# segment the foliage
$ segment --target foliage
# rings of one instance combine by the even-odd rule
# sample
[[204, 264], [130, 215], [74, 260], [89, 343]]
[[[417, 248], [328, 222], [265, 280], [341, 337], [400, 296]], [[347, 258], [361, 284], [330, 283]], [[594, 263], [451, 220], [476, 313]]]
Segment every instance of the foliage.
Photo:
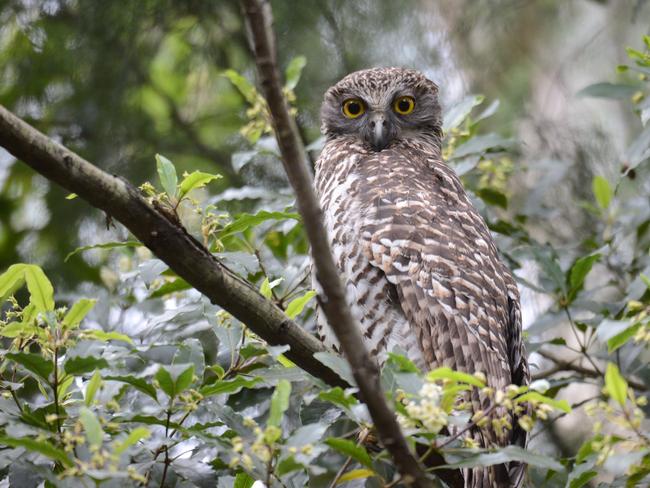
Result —
[[[39, 476], [53, 486], [66, 486], [72, 478], [99, 484], [113, 480], [164, 485], [184, 481], [200, 486], [246, 473], [252, 479], [263, 479], [268, 486], [280, 481], [286, 486], [303, 486], [309, 478], [334, 477], [337, 454], [352, 461], [352, 469], [340, 480], [377, 477], [388, 483], [392, 472], [384, 456], [371, 455], [357, 435], [367, 435], [371, 427], [366, 409], [349, 391], [323, 388], [323, 384], [282, 358], [285, 347], [268, 347], [225, 313], [204, 310], [209, 330], [217, 341], [214, 364], [207, 363], [204, 345], [195, 338], [138, 345], [124, 334], [80, 326], [96, 302], [81, 298], [69, 308], [54, 308], [53, 287], [37, 265], [14, 264], [0, 278], [6, 296], [26, 281], [31, 301], [24, 309], [11, 297], [0, 332], [7, 340], [2, 363], [5, 425], [2, 443], [15, 449], [4, 453], [7, 460], [16, 461], [22, 450], [28, 454], [9, 470], [14, 481]], [[415, 442], [429, 445], [433, 439], [451, 446], [468, 444], [472, 449], [454, 448], [455, 458], [477, 454], [470, 438], [436, 436], [444, 425], [465, 422], [457, 397], [460, 392], [476, 388], [486, 389], [483, 378], [442, 368], [424, 375], [404, 357], [394, 354], [382, 373], [397, 396], [401, 418]], [[536, 404], [537, 416], [546, 414], [555, 402], [538, 393], [517, 387], [491, 393], [497, 406]], [[296, 316], [314, 294], [308, 292], [288, 304]], [[543, 459], [519, 450], [509, 457], [544, 465]], [[471, 422], [478, 425], [488, 420], [488, 413], [475, 415]], [[469, 456], [464, 465], [475, 464]], [[504, 427], [499, 418], [491, 421]]]
[[[374, 443], [369, 418], [354, 389], [331, 388], [297, 368], [283, 354], [287, 348], [264, 344], [235, 319], [201, 297], [134, 240], [73, 247], [68, 234], [53, 247], [72, 258], [62, 269], [73, 276], [82, 266], [98, 284], [54, 285], [36, 264], [11, 264], [0, 277], [2, 305], [0, 383], [3, 397], [0, 406], [0, 475], [16, 486], [49, 485], [251, 486], [254, 480], [282, 486], [329, 486], [332, 481], [367, 480], [367, 487], [394, 480], [388, 456]], [[647, 485], [650, 465], [646, 395], [650, 378], [647, 362], [650, 339], [650, 214], [647, 185], [650, 150], [649, 40], [641, 48], [628, 48], [629, 65], [618, 67], [619, 81], [588, 86], [578, 96], [613, 98], [639, 116], [619, 172], [588, 173], [575, 196], [580, 214], [568, 234], [556, 225], [564, 194], [555, 193], [575, 167], [571, 161], [524, 160], [517, 137], [505, 137], [496, 123], [504, 107], [479, 95], [468, 96], [446, 110], [444, 156], [457, 171], [498, 239], [499, 247], [517, 275], [525, 298], [545, 304], [525, 333], [535, 382], [530, 390], [510, 386], [501, 391], [486, 390], [485, 378], [444, 369], [423, 373], [396, 351], [383, 367], [382, 380], [411, 443], [441, 449], [450, 465], [466, 467], [516, 460], [529, 462], [532, 486]], [[147, 127], [130, 151], [130, 175], [149, 176], [155, 151], [158, 182], [141, 185], [151, 202], [187, 228], [228, 265], [307, 328], [314, 327], [315, 291], [310, 290], [306, 240], [284, 180], [273, 172], [279, 166], [265, 105], [240, 58], [245, 47], [235, 7], [224, 1], [220, 11], [191, 12], [180, 2], [157, 12], [160, 31], [149, 29], [134, 3], [119, 12], [98, 6], [96, 12], [70, 9], [67, 15], [85, 14], [101, 25], [134, 23], [113, 50], [132, 45], [155, 62], [142, 65], [140, 55], [128, 59], [128, 68], [106, 66], [88, 36], [70, 46], [77, 57], [91, 60], [88, 77], [105, 77], [106, 92], [87, 94], [83, 87], [89, 79], [71, 80], [73, 94], [88, 101], [78, 126], [95, 128], [98, 139], [113, 141], [108, 115], [116, 109], [126, 131]], [[519, 426], [532, 432], [531, 448], [478, 449], [465, 427], [490, 422], [499, 429], [510, 429], [506, 419], [491, 416], [502, 407], [519, 411]], [[302, 123], [310, 117], [300, 104], [301, 69], [319, 68], [319, 58], [292, 54], [285, 71], [286, 92]], [[61, 57], [47, 44], [42, 55], [29, 52], [35, 32], [16, 28], [3, 33], [17, 60], [29, 59], [42, 69], [47, 56]], [[573, 444], [560, 450], [548, 447], [568, 417], [589, 427]], [[462, 404], [476, 388], [489, 393], [490, 406], [470, 419]], [[46, 17], [32, 25], [64, 39], [71, 28], [64, 20]], [[325, 353], [318, 358], [345, 378], [350, 376], [345, 361]], [[73, 147], [78, 141], [54, 116], [44, 122]], [[88, 143], [89, 159], [102, 163], [117, 155]], [[84, 204], [55, 194], [49, 203], [73, 211]], [[30, 84], [35, 102], [45, 104], [52, 93]], [[54, 114], [64, 114], [78, 101], [61, 96]], [[6, 101], [20, 98], [12, 84], [0, 91]], [[21, 165], [14, 166], [9, 180], [20, 187]], [[24, 77], [29, 63], [5, 63]], [[192, 141], [191, 150], [179, 150], [183, 138]], [[313, 123], [307, 138], [318, 148]], [[123, 72], [139, 77], [121, 85]], [[241, 127], [243, 138], [227, 139]]]

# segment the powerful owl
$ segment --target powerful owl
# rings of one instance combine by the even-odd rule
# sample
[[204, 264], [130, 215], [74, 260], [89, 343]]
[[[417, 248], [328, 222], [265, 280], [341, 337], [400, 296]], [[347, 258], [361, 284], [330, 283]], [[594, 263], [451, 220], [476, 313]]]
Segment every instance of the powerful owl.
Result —
[[[437, 86], [418, 71], [398, 68], [377, 68], [351, 73], [326, 92], [321, 112], [325, 146], [317, 162], [315, 183], [335, 261], [343, 278], [349, 304], [371, 352], [381, 361], [397, 346], [424, 371], [443, 366], [470, 373], [483, 372], [489, 386], [497, 390], [511, 384], [524, 385], [530, 380], [521, 331], [519, 292], [510, 271], [500, 259], [489, 230], [465, 192], [456, 173], [441, 160], [441, 117]], [[525, 466], [512, 464], [467, 470], [464, 474], [466, 487], [522, 486]], [[483, 447], [526, 444], [526, 435], [510, 412], [499, 406], [492, 414], [510, 422], [511, 429], [474, 428], [471, 435]], [[326, 344], [337, 349], [336, 340], [321, 313], [318, 320], [319, 334]], [[491, 400], [476, 391], [468, 401], [474, 411], [488, 409]]]

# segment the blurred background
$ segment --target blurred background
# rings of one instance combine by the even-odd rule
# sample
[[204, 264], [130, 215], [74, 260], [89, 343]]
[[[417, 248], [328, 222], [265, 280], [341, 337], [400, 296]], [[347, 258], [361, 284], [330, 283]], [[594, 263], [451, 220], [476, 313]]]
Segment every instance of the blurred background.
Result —
[[[575, 1], [548, 0], [446, 1], [380, 1], [302, 0], [298, 2], [272, 1], [282, 67], [299, 54], [308, 60], [296, 91], [300, 125], [307, 144], [319, 138], [318, 110], [324, 90], [347, 73], [364, 67], [397, 65], [420, 68], [440, 86], [443, 107], [449, 107], [471, 93], [483, 94], [488, 102], [501, 102], [486, 127], [520, 140], [515, 166], [533, 165], [545, 159], [561, 160], [566, 166], [561, 189], [583, 198], [593, 173], [618, 173], [622, 152], [640, 123], [629, 108], [614, 101], [575, 96], [585, 85], [616, 78], [615, 67], [626, 60], [625, 46], [637, 46], [650, 24], [650, 6], [645, 0]], [[281, 184], [276, 161], [241, 171], [231, 157], [249, 144], [238, 132], [246, 120], [246, 101], [222, 74], [229, 67], [255, 80], [238, 5], [233, 1], [126, 0], [118, 2], [47, 0], [0, 0], [0, 103], [99, 166], [139, 184], [155, 175], [154, 153], [163, 153], [182, 169], [199, 169], [223, 174], [220, 189]], [[0, 150], [0, 269], [20, 260], [41, 263], [59, 286], [98, 278], [97, 269], [76, 256], [73, 265], [63, 263], [63, 257], [74, 248], [108, 238], [101, 214], [81, 202], [65, 200], [64, 193]], [[567, 239], [589, 222], [558, 207], [552, 216], [554, 231]], [[531, 181], [510, 187], [515, 194], [545, 175], [542, 165]]]
[[[643, 35], [650, 32], [650, 2], [643, 0], [502, 0], [484, 1], [302, 0], [298, 2], [272, 1], [281, 67], [285, 68], [299, 55], [307, 60], [296, 90], [297, 121], [313, 158], [319, 149], [319, 107], [324, 91], [348, 72], [374, 66], [404, 66], [420, 69], [440, 86], [442, 109], [449, 110], [473, 94], [482, 95], [490, 117], [481, 122], [482, 129], [517, 142], [497, 166], [486, 165], [478, 176], [508, 197], [499, 222], [525, 223], [527, 234], [563, 253], [552, 258], [565, 269], [574, 258], [607, 242], [617, 244], [600, 277], [591, 283], [601, 299], [614, 302], [636, 297], [630, 287], [647, 263], [650, 181], [646, 155], [640, 158], [634, 171], [627, 172], [631, 146], [650, 116], [650, 104], [641, 105], [643, 73], [616, 68], [630, 62], [626, 48], [643, 49]], [[211, 186], [212, 202], [232, 212], [262, 207], [283, 209], [291, 200], [280, 164], [262, 147], [269, 139], [241, 131], [251, 116], [248, 101], [224, 74], [230, 68], [254, 83], [255, 76], [238, 5], [236, 1], [126, 0], [105, 3], [91, 0], [0, 0], [0, 103], [95, 164], [138, 185], [155, 178], [155, 153], [160, 153], [173, 160], [179, 172], [198, 170], [224, 175]], [[77, 199], [73, 199], [0, 149], [0, 271], [18, 261], [40, 264], [61, 292], [108, 283], [101, 253], [77, 254], [65, 262], [63, 258], [77, 247], [124, 238], [121, 228], [108, 227], [104, 215]], [[592, 180], [598, 175], [616, 183], [616, 193], [632, 211], [617, 213], [628, 225], [616, 238], [617, 212], [594, 211]], [[548, 340], [549, 325], [540, 324], [539, 318], [555, 301], [542, 291], [523, 287], [524, 322]], [[551, 428], [547, 434], [565, 454], [579, 445], [580, 431], [559, 439]], [[544, 281], [538, 263], [522, 260], [519, 274], [531, 283]]]

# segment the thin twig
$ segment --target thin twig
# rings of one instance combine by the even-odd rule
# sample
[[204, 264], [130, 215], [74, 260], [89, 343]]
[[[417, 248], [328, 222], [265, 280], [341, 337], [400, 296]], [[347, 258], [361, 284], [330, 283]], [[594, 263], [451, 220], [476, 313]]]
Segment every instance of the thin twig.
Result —
[[352, 457], [348, 457], [341, 467], [332, 481], [328, 486], [328, 488], [335, 488], [338, 483], [338, 482], [345, 472], [351, 463], [353, 459]]
[[55, 342], [53, 358], [53, 384], [52, 384], [54, 400], [55, 412], [56, 417], [57, 431], [60, 437], [62, 434], [60, 415], [59, 403], [58, 392], [59, 383], [58, 378], [58, 347], [56, 343], [58, 341], [58, 337], [55, 334]]
[[[353, 459], [352, 457], [348, 457], [335, 476], [330, 484], [328, 488], [334, 488], [338, 483], [340, 479], [343, 475], [351, 463]], [[367, 438], [370, 432], [370, 429], [365, 429], [360, 434], [358, 439], [357, 446], [363, 444]]]
[[168, 471], [169, 466], [171, 463], [169, 456], [169, 450], [167, 446], [164, 446], [165, 459], [164, 460], [164, 467], [161, 479], [160, 488], [163, 488], [166, 478]]
[[309, 278], [311, 274], [309, 269], [307, 268], [300, 279], [292, 286], [288, 289], [284, 295], [279, 299], [279, 305], [282, 309], [284, 304], [295, 294], [299, 292], [298, 288]]
[[[545, 423], [543, 427], [539, 430], [530, 436], [529, 441], [530, 441], [540, 435], [553, 426], [554, 423], [561, 418], [562, 418], [569, 414], [566, 412], [562, 412], [554, 417], [554, 418]], [[601, 395], [589, 397], [571, 405], [572, 411], [578, 408], [580, 408], [587, 403], [601, 397]]]
[[477, 425], [477, 422], [487, 417], [498, 404], [494, 403], [484, 411], [482, 416], [470, 422], [462, 429], [446, 440], [444, 443], [437, 447], [438, 449], [442, 449], [471, 429]]
[[592, 365], [595, 371], [602, 376], [600, 369], [591, 356], [588, 352], [584, 344], [581, 340], [578, 334], [577, 327], [573, 319], [568, 306], [564, 306], [564, 310], [571, 325], [571, 328], [581, 349], [579, 350], [584, 356]]
[[[255, 248], [254, 250], [254, 254], [257, 258], [260, 269], [265, 278], [270, 282], [270, 277], [265, 267], [259, 250]], [[273, 300], [276, 304], [279, 303], [279, 299], [273, 287], [270, 287], [270, 289]]]
[[[542, 349], [535, 351], [543, 357], [551, 361], [556, 364], [549, 370], [533, 375], [533, 379], [545, 378], [560, 371], [573, 371], [581, 374], [587, 377], [594, 378], [601, 378], [603, 377], [602, 373], [593, 369], [575, 363], [577, 358], [571, 361], [565, 360], [546, 350]], [[630, 386], [639, 391], [647, 391], [649, 387], [639, 380], [632, 377], [630, 378], [625, 378]]]

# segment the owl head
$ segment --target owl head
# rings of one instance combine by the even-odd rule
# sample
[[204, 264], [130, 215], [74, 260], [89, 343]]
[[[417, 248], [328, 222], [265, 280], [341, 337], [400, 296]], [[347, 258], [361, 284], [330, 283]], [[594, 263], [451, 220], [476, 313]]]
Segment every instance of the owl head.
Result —
[[438, 86], [416, 70], [397, 68], [373, 68], [349, 74], [326, 92], [321, 110], [322, 132], [328, 140], [340, 137], [357, 138], [372, 151], [381, 151], [397, 141], [412, 137], [438, 146], [441, 136], [441, 113], [438, 101]]

